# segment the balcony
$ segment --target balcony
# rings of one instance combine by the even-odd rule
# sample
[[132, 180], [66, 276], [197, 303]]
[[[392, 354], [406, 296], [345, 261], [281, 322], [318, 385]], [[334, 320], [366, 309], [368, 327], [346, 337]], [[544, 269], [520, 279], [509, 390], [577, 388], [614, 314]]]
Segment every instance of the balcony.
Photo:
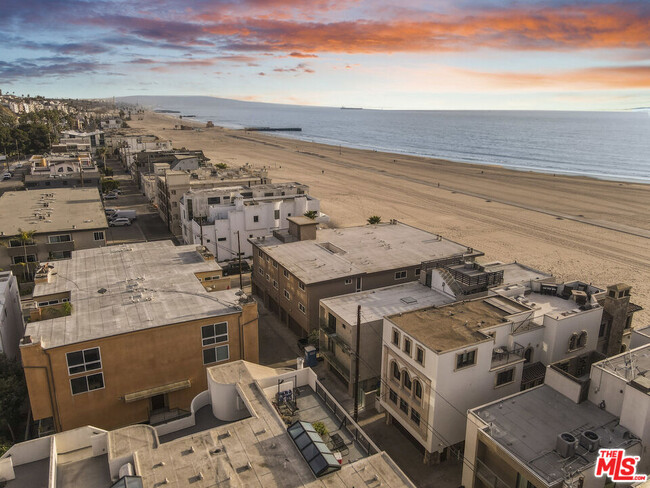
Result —
[[74, 240], [70, 240], [72, 241], [58, 242], [47, 243], [47, 250], [51, 253], [56, 252], [71, 251], [75, 250]]
[[321, 348], [320, 353], [334, 369], [338, 371], [343, 377], [349, 379], [350, 377], [350, 367], [349, 363], [345, 364], [341, 360], [337, 358], [335, 352], [325, 350]]
[[27, 244], [26, 246], [18, 245], [13, 245], [13, 241], [11, 241], [10, 245], [6, 248], [8, 257], [24, 256], [25, 254], [30, 255], [37, 255], [37, 246], [35, 243]]
[[492, 369], [523, 360], [524, 347], [518, 343], [514, 343], [513, 347], [509, 349], [505, 346], [497, 347], [493, 349], [492, 356], [491, 369]]
[[475, 476], [484, 484], [492, 488], [512, 488], [509, 484], [500, 479], [489, 467], [480, 460], [476, 458], [476, 467]]

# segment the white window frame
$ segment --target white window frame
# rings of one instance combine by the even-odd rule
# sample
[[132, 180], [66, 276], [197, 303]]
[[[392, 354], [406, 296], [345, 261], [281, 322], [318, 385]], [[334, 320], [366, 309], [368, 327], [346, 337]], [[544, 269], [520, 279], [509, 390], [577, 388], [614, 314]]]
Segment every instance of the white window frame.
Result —
[[303, 282], [301, 281], [299, 281], [298, 285], [301, 290], [305, 290], [305, 286]]
[[[93, 233], [93, 237], [95, 241], [105, 241], [105, 235], [104, 231], [96, 231]], [[98, 238], [98, 235], [101, 235], [101, 238]]]
[[[229, 344], [224, 344], [211, 347], [202, 349], [202, 360], [204, 365], [218, 363], [230, 360], [229, 348]], [[215, 361], [207, 362], [205, 360], [205, 353], [210, 350], [215, 350]], [[226, 353], [226, 358], [222, 359], [218, 359], [217, 349], [222, 349], [225, 348], [227, 352]]]
[[289, 300], [289, 301], [291, 300], [291, 296], [289, 292], [285, 289], [284, 292], [285, 299]]
[[278, 282], [275, 280], [273, 280], [273, 288], [277, 290], [278, 288]]
[[[228, 322], [224, 321], [212, 324], [207, 324], [201, 327], [201, 331], [202, 347], [213, 346], [214, 344], [218, 344], [229, 341]], [[225, 333], [217, 333], [216, 327], [224, 324], [226, 328]], [[204, 336], [203, 330], [208, 327], [212, 327], [212, 335]]]
[[[74, 396], [83, 394], [98, 390], [105, 389], [105, 381], [104, 376], [102, 371], [94, 372], [91, 374], [70, 378], [69, 382], [70, 386], [71, 395]], [[101, 376], [102, 386], [98, 388], [89, 389], [88, 378], [92, 376], [97, 376]], [[86, 385], [86, 389], [87, 390], [75, 393], [72, 387], [72, 382], [79, 380], [83, 378], [85, 381]]]
[[347, 279], [346, 278], [344, 284], [347, 285], [351, 285], [352, 283], [352, 279], [350, 278]]
[[[510, 368], [506, 368], [496, 372], [495, 377], [495, 388], [498, 388], [509, 385], [513, 383], [514, 383], [515, 379], [516, 372], [514, 367]], [[510, 372], [513, 373], [512, 374], [512, 376], [511, 380], [503, 383], [499, 383], [499, 375]]]
[[[66, 364], [68, 371], [69, 376], [87, 372], [101, 370], [103, 366], [102, 363], [100, 347], [93, 347], [75, 351], [71, 351], [66, 354]], [[75, 353], [81, 353], [83, 358], [83, 362], [78, 364], [71, 365], [70, 366], [68, 356]], [[96, 348], [99, 359], [95, 361], [86, 361], [86, 352], [95, 350]], [[71, 371], [72, 368], [78, 368], [82, 367], [83, 369], [79, 371]], [[95, 365], [96, 363], [100, 366], [89, 369], [88, 366], [91, 365]]]
[[396, 272], [395, 273], [395, 280], [407, 279], [407, 270], [401, 270]]
[[306, 314], [306, 309], [303, 304], [299, 302], [298, 305], [299, 310], [304, 314]]
[[284, 268], [283, 273], [284, 277], [288, 279], [289, 277], [289, 272], [285, 269]]
[[[400, 347], [401, 339], [401, 334], [398, 329], [394, 328], [392, 330], [391, 344], [392, 344], [398, 348]], [[395, 339], [397, 336], [397, 342]]]
[[[55, 235], [49, 235], [48, 238], [48, 243], [51, 244], [63, 243], [68, 242], [72, 242], [72, 238], [70, 234], [59, 234]], [[54, 238], [60, 238], [62, 237], [66, 237], [69, 239], [67, 240], [62, 240], [64, 241], [58, 240], [51, 240]]]

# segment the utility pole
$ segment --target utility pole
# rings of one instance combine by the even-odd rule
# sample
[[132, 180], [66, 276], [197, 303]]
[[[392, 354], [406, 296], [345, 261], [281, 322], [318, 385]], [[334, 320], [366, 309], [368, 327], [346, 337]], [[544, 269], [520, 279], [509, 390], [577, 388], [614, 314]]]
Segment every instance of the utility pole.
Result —
[[240, 288], [242, 292], [243, 290], [243, 282], [242, 273], [241, 258], [240, 237], [240, 231], [237, 231], [238, 243], [238, 252], [239, 272]]
[[360, 350], [360, 336], [361, 314], [361, 306], [358, 304], [357, 313], [356, 335], [355, 358], [355, 369], [354, 392], [354, 405], [353, 418], [356, 423], [358, 421], [359, 393], [359, 364], [360, 360], [359, 356]]

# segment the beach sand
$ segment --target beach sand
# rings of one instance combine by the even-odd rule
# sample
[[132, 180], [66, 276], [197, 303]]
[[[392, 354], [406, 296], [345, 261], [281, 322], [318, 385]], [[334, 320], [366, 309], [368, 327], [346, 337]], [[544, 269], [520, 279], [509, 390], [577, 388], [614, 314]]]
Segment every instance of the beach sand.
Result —
[[623, 282], [633, 286], [632, 300], [646, 309], [635, 314], [634, 327], [650, 326], [650, 185], [599, 180], [590, 178], [515, 171], [494, 166], [473, 165], [411, 156], [345, 148], [295, 140], [261, 133], [215, 128], [197, 130], [172, 130], [179, 120], [166, 115], [146, 113], [144, 119], [128, 122], [134, 130], [172, 140], [175, 148], [202, 149], [212, 163], [225, 162], [231, 167], [249, 163], [256, 167], [267, 166], [273, 182], [297, 181], [309, 185], [310, 194], [321, 200], [321, 210], [331, 216], [331, 225], [341, 227], [364, 224], [369, 215], [380, 215], [383, 221], [393, 219], [434, 232], [484, 252], [481, 262], [520, 262], [555, 276], [560, 280], [580, 280], [600, 286]]

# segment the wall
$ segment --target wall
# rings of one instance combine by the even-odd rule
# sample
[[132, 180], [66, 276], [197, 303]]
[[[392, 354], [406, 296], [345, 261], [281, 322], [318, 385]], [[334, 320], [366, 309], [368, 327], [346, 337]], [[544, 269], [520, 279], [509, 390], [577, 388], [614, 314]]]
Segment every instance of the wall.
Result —
[[579, 403], [579, 401], [581, 390], [581, 384], [572, 380], [565, 375], [551, 367], [547, 367], [544, 383], [570, 399], [575, 403]]
[[175, 421], [171, 421], [160, 425], [154, 426], [158, 437], [194, 426], [196, 423], [195, 417], [196, 413], [199, 409], [211, 404], [211, 399], [210, 392], [207, 390], [202, 392], [193, 399], [190, 406], [190, 416]]
[[648, 444], [650, 444], [650, 396], [638, 390], [629, 384], [626, 384], [624, 391], [624, 400], [620, 417], [620, 424], [642, 440], [643, 446], [642, 458], [637, 469], [638, 473], [650, 474], [650, 456], [648, 456]]
[[[544, 364], [550, 364], [565, 359], [580, 355], [588, 351], [597, 349], [598, 337], [602, 314], [602, 308], [598, 307], [590, 310], [580, 312], [574, 315], [568, 316], [557, 320], [549, 316], [544, 316], [545, 336], [545, 341], [548, 346], [548, 350], [543, 360]], [[587, 330], [587, 342], [586, 347], [570, 351], [568, 350], [570, 337], [574, 333], [578, 334], [583, 330]]]
[[[240, 313], [210, 318], [148, 329], [43, 351], [39, 345], [23, 346], [22, 350], [30, 399], [35, 420], [53, 416], [61, 420], [57, 430], [66, 430], [85, 425], [95, 425], [108, 430], [149, 420], [150, 399], [126, 403], [121, 399], [127, 394], [188, 379], [192, 387], [168, 394], [168, 408], [189, 409], [193, 398], [207, 388], [206, 368], [218, 363], [203, 366], [201, 326], [223, 321], [228, 321], [228, 342], [231, 361], [240, 359], [239, 321]], [[105, 388], [72, 396], [65, 353], [96, 346], [100, 347]], [[256, 304], [252, 303], [243, 307], [244, 347], [247, 360], [258, 361]], [[33, 365], [43, 365], [50, 369], [50, 360], [55, 379], [50, 386], [57, 399], [53, 407], [49, 398], [47, 380], [43, 369], [29, 369]]]
[[0, 278], [0, 352], [4, 352], [9, 359], [15, 359], [18, 352], [19, 342], [24, 334], [25, 327], [21, 310], [19, 291], [16, 277], [10, 272], [2, 272]]
[[605, 410], [620, 418], [622, 410], [624, 395], [624, 390], [626, 383], [623, 379], [595, 365], [591, 365], [590, 378], [591, 378], [588, 396], [588, 400], [598, 406], [603, 400], [605, 403]]

